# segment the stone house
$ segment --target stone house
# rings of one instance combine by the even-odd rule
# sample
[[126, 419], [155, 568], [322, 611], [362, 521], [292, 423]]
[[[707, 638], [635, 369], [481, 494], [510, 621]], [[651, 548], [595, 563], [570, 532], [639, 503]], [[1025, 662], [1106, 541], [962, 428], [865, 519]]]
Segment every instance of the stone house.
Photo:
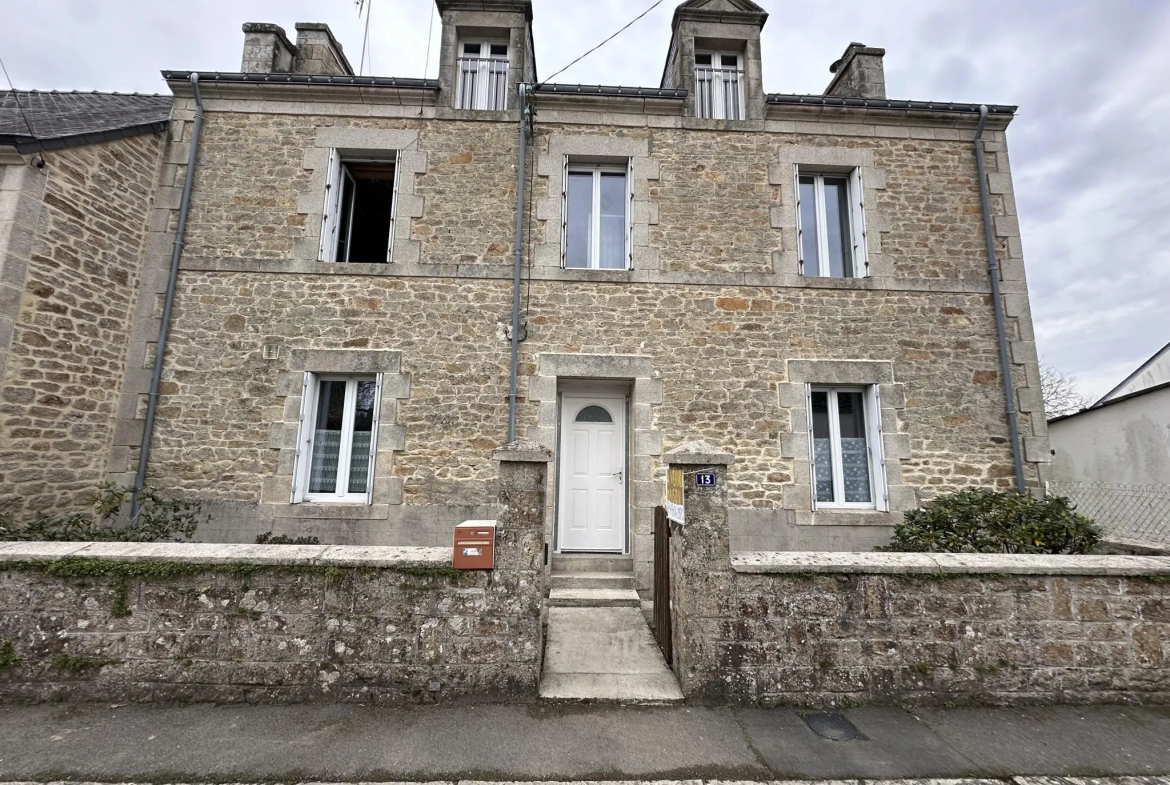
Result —
[[69, 510], [83, 504], [107, 473], [147, 240], [147, 227], [166, 142], [173, 99], [161, 96], [22, 91], [0, 94], [0, 513], [7, 507], [15, 512]]
[[[532, 6], [527, 0], [436, 0], [443, 26], [438, 80], [357, 76], [326, 26], [298, 23], [296, 44], [276, 25], [248, 24], [240, 73], [164, 71], [175, 102], [165, 146], [155, 135], [139, 139], [160, 157], [139, 270], [129, 271], [119, 293], [130, 298], [118, 323], [129, 339], [107, 448], [87, 450], [94, 476], [133, 482], [139, 472], [156, 488], [202, 500], [213, 518], [202, 539], [244, 543], [269, 530], [345, 544], [447, 545], [456, 522], [495, 517], [495, 451], [515, 436], [552, 449], [546, 539], [552, 554], [606, 554], [632, 566], [641, 591], [650, 586], [652, 518], [665, 489], [664, 451], [700, 439], [736, 455], [729, 488], [733, 550], [867, 550], [884, 541], [901, 513], [936, 495], [971, 485], [1043, 487], [1049, 457], [1005, 133], [1015, 108], [887, 99], [880, 49], [852, 43], [836, 63], [825, 95], [766, 94], [760, 39], [768, 14], [749, 0], [687, 0], [676, 9], [661, 86], [637, 88], [540, 83], [533, 52]], [[5, 399], [7, 422], [16, 423], [28, 402]], [[2, 492], [50, 497], [6, 478]], [[976, 160], [977, 136], [985, 153], [984, 199]], [[48, 473], [21, 482], [54, 484]]]

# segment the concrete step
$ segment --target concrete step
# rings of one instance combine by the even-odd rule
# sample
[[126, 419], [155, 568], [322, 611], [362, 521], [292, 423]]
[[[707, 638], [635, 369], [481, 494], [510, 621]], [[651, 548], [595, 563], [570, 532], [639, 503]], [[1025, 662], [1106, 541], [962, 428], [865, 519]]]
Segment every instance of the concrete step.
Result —
[[549, 607], [576, 608], [640, 608], [641, 602], [639, 595], [634, 589], [592, 589], [570, 588], [554, 588], [549, 593]]
[[551, 587], [569, 589], [635, 589], [634, 577], [633, 573], [605, 572], [580, 572], [558, 573], [554, 572], [551, 577]]
[[629, 556], [620, 556], [585, 554], [558, 554], [552, 556], [552, 573], [583, 572], [610, 572], [633, 573], [633, 559]]

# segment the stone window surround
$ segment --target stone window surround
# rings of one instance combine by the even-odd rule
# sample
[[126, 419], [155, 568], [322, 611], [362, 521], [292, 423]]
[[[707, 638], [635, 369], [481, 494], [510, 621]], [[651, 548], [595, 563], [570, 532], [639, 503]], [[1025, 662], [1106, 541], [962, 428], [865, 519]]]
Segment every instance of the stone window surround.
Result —
[[[664, 386], [659, 373], [654, 370], [652, 357], [645, 356], [541, 353], [538, 358], [536, 376], [530, 378], [528, 384], [528, 400], [539, 404], [539, 417], [537, 426], [528, 430], [526, 437], [556, 453], [557, 446], [560, 381], [632, 381], [629, 424], [630, 432], [630, 549], [635, 561], [635, 572], [639, 590], [649, 590], [653, 553], [652, 531], [654, 508], [661, 503], [661, 487], [654, 480], [654, 464], [663, 451], [663, 434], [653, 427], [653, 409], [664, 401]], [[548, 506], [546, 510], [546, 536], [551, 541], [555, 519], [555, 494], [556, 470], [549, 473]]]
[[415, 194], [415, 177], [427, 172], [427, 155], [418, 150], [419, 134], [418, 130], [395, 130], [337, 127], [320, 127], [312, 147], [306, 150], [302, 168], [312, 173], [308, 191], [298, 194], [297, 213], [306, 216], [304, 236], [296, 240], [290, 261], [326, 264], [318, 261], [331, 150], [336, 150], [343, 156], [359, 157], [364, 154], [398, 151], [398, 183], [394, 234], [391, 264], [418, 264], [421, 256], [421, 243], [413, 238], [413, 220], [423, 216], [424, 198]]
[[782, 232], [782, 250], [773, 253], [773, 272], [784, 280], [784, 285], [799, 286], [819, 277], [801, 275], [797, 243], [799, 220], [796, 209], [798, 196], [795, 190], [794, 166], [822, 173], [847, 173], [860, 169], [864, 192], [863, 199], [869, 274], [863, 278], [878, 279], [893, 275], [893, 264], [882, 253], [882, 233], [890, 231], [890, 219], [878, 205], [877, 191], [886, 189], [886, 170], [875, 168], [873, 150], [869, 148], [837, 147], [815, 147], [786, 145], [779, 148], [776, 162], [769, 165], [768, 178], [770, 185], [779, 186], [781, 191], [781, 204], [771, 209], [771, 225]]
[[[389, 518], [390, 505], [402, 505], [404, 480], [393, 475], [394, 452], [405, 450], [406, 430], [397, 423], [398, 401], [410, 398], [411, 382], [409, 374], [401, 373], [401, 351], [291, 349], [284, 370], [277, 378], [276, 393], [284, 398], [284, 408], [281, 420], [272, 424], [268, 447], [279, 450], [278, 467], [275, 476], [264, 479], [260, 505], [270, 513], [269, 518], [302, 518], [348, 520], [384, 520]], [[290, 500], [296, 451], [300, 427], [305, 372], [321, 374], [383, 375], [374, 477], [373, 501], [372, 505], [311, 502], [292, 504]]]
[[[630, 161], [632, 200], [632, 270], [660, 270], [660, 250], [650, 246], [649, 227], [659, 223], [658, 205], [650, 200], [650, 182], [659, 180], [659, 161], [649, 156], [649, 139], [636, 139], [618, 136], [571, 136], [554, 134], [548, 138], [547, 151], [538, 152], [536, 175], [547, 179], [548, 197], [536, 201], [534, 220], [544, 224], [544, 240], [534, 247], [532, 262], [535, 268], [562, 268], [562, 194], [566, 159], [575, 159], [584, 162], [613, 162], [618, 159]], [[589, 270], [584, 273], [614, 272]]]
[[[787, 365], [788, 382], [779, 385], [779, 404], [790, 416], [791, 432], [781, 435], [781, 457], [793, 460], [793, 483], [783, 488], [783, 508], [794, 511], [797, 525], [865, 525], [892, 526], [900, 520], [902, 513], [917, 506], [917, 495], [913, 488], [902, 484], [901, 461], [910, 459], [910, 435], [900, 431], [901, 411], [906, 407], [904, 386], [894, 381], [892, 361], [834, 360], [788, 360]], [[877, 386], [880, 397], [885, 465], [890, 511], [822, 509], [814, 512], [812, 508], [812, 489], [809, 456], [806, 385]]]

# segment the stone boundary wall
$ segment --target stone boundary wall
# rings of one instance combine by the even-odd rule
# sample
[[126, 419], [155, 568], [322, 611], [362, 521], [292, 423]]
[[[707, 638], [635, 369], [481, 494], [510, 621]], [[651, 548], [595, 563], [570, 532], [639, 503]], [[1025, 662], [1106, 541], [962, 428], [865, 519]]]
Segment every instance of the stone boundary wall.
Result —
[[1170, 703], [1170, 558], [1113, 556], [1083, 557], [1014, 555], [745, 553], [730, 558], [731, 581], [706, 584], [727, 587], [729, 595], [704, 605], [710, 616], [690, 625], [708, 638], [684, 648], [699, 674], [688, 697], [726, 702], [836, 706], [875, 703], [945, 704]]
[[87, 700], [117, 701], [310, 702], [354, 702], [390, 704], [534, 697], [540, 664], [542, 584], [514, 567], [505, 542], [503, 561], [494, 572], [455, 572], [447, 548], [85, 543], [0, 543], [0, 701]]

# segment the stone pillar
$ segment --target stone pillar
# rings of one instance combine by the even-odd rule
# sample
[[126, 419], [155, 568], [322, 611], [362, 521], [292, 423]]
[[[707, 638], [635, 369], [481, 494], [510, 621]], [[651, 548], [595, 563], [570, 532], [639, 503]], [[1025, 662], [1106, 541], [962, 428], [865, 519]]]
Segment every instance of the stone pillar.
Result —
[[[727, 490], [728, 468], [734, 460], [732, 455], [701, 441], [685, 444], [665, 454], [664, 459], [670, 469], [683, 471], [685, 525], [673, 524], [670, 550], [673, 629], [674, 670], [684, 694], [689, 699], [723, 701], [732, 691], [725, 674], [720, 672], [715, 643], [720, 637], [721, 620], [731, 615], [734, 581], [730, 560]], [[697, 485], [698, 474], [714, 474], [715, 485]]]
[[548, 465], [553, 459], [552, 453], [535, 442], [521, 440], [510, 443], [493, 454], [499, 465], [495, 568], [490, 574], [487, 591], [487, 606], [498, 615], [509, 619], [507, 634], [516, 649], [505, 657], [509, 674], [497, 674], [499, 683], [507, 683], [514, 692], [537, 694], [542, 663], [544, 611], [548, 580], [544, 564], [544, 520]]

